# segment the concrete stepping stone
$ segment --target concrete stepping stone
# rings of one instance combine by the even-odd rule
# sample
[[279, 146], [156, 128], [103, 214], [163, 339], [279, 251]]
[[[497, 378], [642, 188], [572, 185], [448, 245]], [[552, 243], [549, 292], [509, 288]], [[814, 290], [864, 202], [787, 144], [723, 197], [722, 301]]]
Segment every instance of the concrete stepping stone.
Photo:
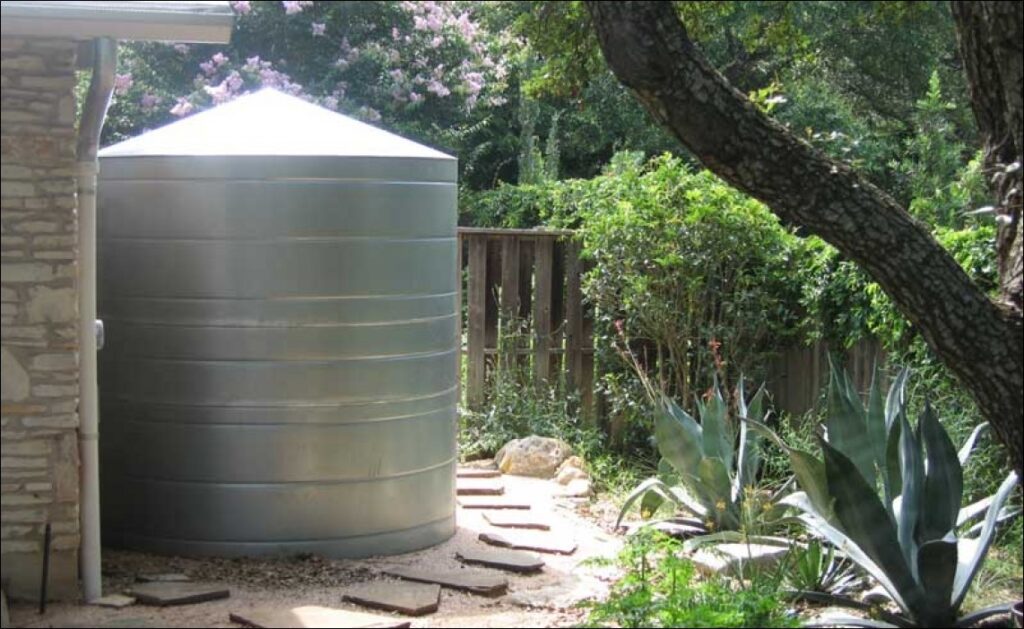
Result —
[[343, 600], [371, 608], [400, 613], [411, 616], [420, 616], [436, 612], [440, 601], [440, 586], [435, 584], [399, 582], [377, 581], [358, 584], [346, 589], [343, 595]]
[[469, 478], [459, 478], [456, 483], [457, 495], [462, 496], [492, 496], [504, 494], [504, 485], [491, 479]]
[[514, 512], [501, 512], [495, 513], [485, 512], [483, 515], [484, 519], [493, 526], [504, 528], [533, 529], [546, 531], [550, 529], [550, 524], [535, 516]]
[[501, 474], [500, 470], [494, 469], [468, 468], [458, 468], [456, 475], [458, 479], [485, 478], [499, 478]]
[[479, 534], [480, 541], [495, 546], [519, 550], [525, 550], [545, 553], [569, 555], [575, 552], [577, 544], [569, 539], [549, 536], [543, 533], [511, 532], [494, 533], [484, 532]]
[[132, 605], [136, 603], [136, 598], [122, 594], [113, 594], [104, 596], [91, 601], [89, 604], [104, 607], [119, 609]]
[[458, 551], [455, 556], [464, 563], [472, 565], [477, 565], [526, 574], [540, 572], [545, 564], [544, 560], [534, 554], [520, 551], [508, 550], [467, 549]]
[[230, 597], [230, 591], [224, 586], [213, 584], [171, 582], [152, 582], [133, 585], [126, 594], [136, 598], [139, 603], [158, 606], [165, 606], [191, 604], [226, 598]]
[[460, 497], [458, 500], [458, 505], [466, 509], [508, 510], [531, 510], [531, 505], [527, 503], [512, 501], [506, 499], [481, 497], [483, 498], [469, 497]]
[[390, 567], [383, 570], [385, 574], [412, 581], [437, 584], [444, 587], [490, 597], [502, 596], [507, 590], [508, 582], [504, 576], [485, 571], [464, 569], [452, 570], [435, 570], [406, 567]]
[[157, 574], [137, 574], [135, 580], [140, 583], [159, 582], [190, 582], [191, 580], [188, 576], [182, 573], [161, 573]]
[[379, 628], [394, 629], [403, 629], [411, 626], [411, 621], [360, 612], [316, 606], [303, 606], [291, 608], [266, 606], [229, 614], [230, 620], [242, 625], [259, 629], [267, 628], [298, 629], [324, 629], [338, 627], [357, 629]]

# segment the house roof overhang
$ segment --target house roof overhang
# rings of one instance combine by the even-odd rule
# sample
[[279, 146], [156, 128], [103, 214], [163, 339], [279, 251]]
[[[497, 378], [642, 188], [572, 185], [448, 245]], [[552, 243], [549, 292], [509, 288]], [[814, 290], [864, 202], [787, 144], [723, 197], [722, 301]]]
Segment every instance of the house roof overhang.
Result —
[[34, 0], [0, 1], [0, 36], [43, 37], [82, 40], [104, 37], [122, 40], [160, 41], [190, 43], [228, 43], [235, 15], [227, 1], [53, 1]]

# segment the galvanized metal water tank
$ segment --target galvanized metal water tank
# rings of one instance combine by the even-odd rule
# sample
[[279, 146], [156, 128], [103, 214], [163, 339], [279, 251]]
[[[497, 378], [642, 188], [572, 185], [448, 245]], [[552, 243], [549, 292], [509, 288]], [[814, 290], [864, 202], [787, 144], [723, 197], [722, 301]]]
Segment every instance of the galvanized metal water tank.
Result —
[[455, 531], [454, 483], [456, 454], [456, 160], [446, 155], [287, 95], [267, 89], [102, 150], [99, 192], [99, 313], [106, 326], [106, 344], [100, 353], [102, 515], [104, 544], [179, 554], [236, 556], [311, 552], [344, 558], [404, 552], [440, 543]]

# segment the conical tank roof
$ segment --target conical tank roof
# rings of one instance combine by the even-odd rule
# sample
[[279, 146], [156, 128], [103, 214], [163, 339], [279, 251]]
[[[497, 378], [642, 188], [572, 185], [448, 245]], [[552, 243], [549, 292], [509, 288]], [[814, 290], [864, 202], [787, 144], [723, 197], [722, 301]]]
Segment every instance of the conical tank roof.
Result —
[[304, 156], [410, 158], [445, 160], [455, 160], [451, 156], [356, 120], [272, 89], [267, 88], [106, 148], [99, 152], [100, 157], [166, 156]]

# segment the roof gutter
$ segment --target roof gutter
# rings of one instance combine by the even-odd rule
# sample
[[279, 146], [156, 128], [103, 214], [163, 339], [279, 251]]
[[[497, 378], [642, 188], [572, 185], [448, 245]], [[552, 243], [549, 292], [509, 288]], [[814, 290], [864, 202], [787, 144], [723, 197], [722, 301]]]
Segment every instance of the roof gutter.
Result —
[[97, 359], [98, 339], [102, 330], [102, 323], [96, 319], [96, 196], [99, 140], [112, 94], [117, 56], [117, 41], [110, 38], [98, 38], [93, 41], [92, 74], [79, 126], [76, 156], [77, 168], [79, 273], [79, 361], [80, 415], [79, 444], [81, 463], [81, 508], [80, 515], [81, 549], [80, 562], [84, 600], [90, 602], [102, 596], [99, 479]]

